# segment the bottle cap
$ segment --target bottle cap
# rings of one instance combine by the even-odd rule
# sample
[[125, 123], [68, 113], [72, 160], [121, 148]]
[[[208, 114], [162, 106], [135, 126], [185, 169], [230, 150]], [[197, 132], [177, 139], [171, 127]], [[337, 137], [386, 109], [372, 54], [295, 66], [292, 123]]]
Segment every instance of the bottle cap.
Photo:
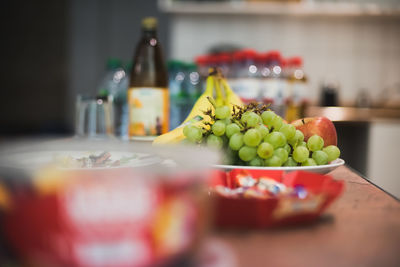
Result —
[[281, 53], [277, 50], [272, 50], [268, 52], [269, 56], [268, 56], [270, 61], [274, 61], [280, 63], [282, 59]]
[[120, 60], [116, 58], [110, 58], [107, 60], [106, 67], [108, 70], [112, 70], [122, 67], [122, 63], [121, 60]]
[[304, 64], [303, 63], [302, 57], [298, 56], [294, 56], [296, 57], [293, 57], [289, 59], [289, 63], [291, 66], [300, 67]]
[[257, 56], [257, 52], [255, 50], [251, 49], [245, 49], [238, 51], [233, 54], [233, 57], [234, 61], [249, 60], [254, 60], [256, 57]]
[[183, 62], [178, 60], [169, 60], [167, 63], [168, 70], [169, 69], [181, 69], [183, 66]]
[[286, 68], [289, 64], [289, 60], [286, 58], [281, 58], [280, 64], [281, 68]]
[[250, 49], [246, 49], [242, 51], [243, 55], [243, 58], [246, 60], [254, 60], [256, 58], [257, 54], [258, 53], [254, 50]]
[[154, 17], [144, 17], [146, 18], [142, 19], [142, 28], [148, 30], [152, 30], [157, 28], [157, 19]]
[[232, 61], [232, 57], [231, 54], [227, 53], [219, 53], [217, 56], [219, 62], [222, 63], [230, 63]]
[[208, 60], [207, 60], [209, 65], [211, 66], [215, 66], [219, 63], [218, 58], [219, 57], [215, 54], [211, 54], [209, 55], [208, 56]]
[[197, 67], [196, 63], [192, 62], [188, 63], [185, 64], [185, 68], [189, 71], [196, 71], [197, 69]]
[[256, 61], [260, 62], [265, 63], [269, 61], [269, 54], [268, 52], [266, 53], [258, 53], [256, 57]]
[[244, 56], [243, 52], [244, 51], [240, 50], [233, 53], [233, 60], [235, 61], [239, 61], [243, 60]]
[[206, 55], [199, 55], [201, 56], [197, 56], [195, 59], [195, 62], [198, 64], [196, 65], [203, 66], [208, 64], [208, 56]]

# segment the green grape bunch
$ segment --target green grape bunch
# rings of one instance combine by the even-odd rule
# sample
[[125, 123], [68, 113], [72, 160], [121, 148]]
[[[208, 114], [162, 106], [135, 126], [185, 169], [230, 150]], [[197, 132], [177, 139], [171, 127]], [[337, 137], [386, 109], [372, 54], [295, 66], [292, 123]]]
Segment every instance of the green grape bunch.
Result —
[[206, 126], [201, 128], [190, 124], [184, 127], [183, 132], [186, 138], [183, 142], [199, 145], [203, 145], [215, 149], [222, 150], [224, 155], [223, 163], [227, 165], [236, 165], [273, 167], [284, 166], [290, 167], [299, 166], [304, 166], [325, 165], [340, 157], [340, 151], [338, 147], [333, 145], [325, 146], [323, 138], [317, 135], [311, 136], [306, 142], [304, 139], [304, 134], [293, 125], [289, 124], [265, 105], [254, 103], [243, 106], [235, 106], [231, 109], [226, 105], [217, 106], [213, 100], [212, 102], [214, 110], [208, 110], [203, 113], [207, 116], [210, 116], [211, 122], [206, 124]]

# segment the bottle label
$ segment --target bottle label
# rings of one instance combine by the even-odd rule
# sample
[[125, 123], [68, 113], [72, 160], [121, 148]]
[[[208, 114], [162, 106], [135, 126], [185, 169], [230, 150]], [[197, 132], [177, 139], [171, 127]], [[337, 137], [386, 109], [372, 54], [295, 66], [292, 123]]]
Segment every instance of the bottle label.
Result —
[[168, 90], [164, 88], [131, 87], [128, 92], [129, 114], [129, 136], [153, 136], [165, 133], [169, 130], [169, 97]]

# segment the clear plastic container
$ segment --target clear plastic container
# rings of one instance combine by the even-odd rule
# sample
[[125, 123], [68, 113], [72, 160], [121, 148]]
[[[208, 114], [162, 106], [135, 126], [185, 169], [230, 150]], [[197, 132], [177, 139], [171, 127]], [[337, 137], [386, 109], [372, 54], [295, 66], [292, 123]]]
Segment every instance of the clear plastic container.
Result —
[[256, 51], [249, 49], [238, 51], [233, 54], [233, 74], [228, 81], [236, 94], [241, 98], [243, 102], [248, 103], [253, 102], [258, 100], [260, 92], [259, 89], [259, 83], [257, 78], [258, 74], [258, 70], [256, 60], [257, 55]]
[[218, 65], [219, 69], [220, 67], [221, 72], [224, 77], [229, 78], [232, 76], [232, 57], [230, 53], [220, 53], [217, 55]]
[[24, 259], [24, 264], [42, 266], [171, 266], [183, 258], [191, 258], [195, 254], [204, 234], [208, 217], [208, 197], [203, 187], [210, 174], [210, 166], [217, 162], [218, 157], [215, 153], [202, 149], [186, 147], [155, 147], [141, 143], [127, 144], [122, 142], [102, 141], [63, 140], [53, 141], [13, 143], [0, 148], [0, 187], [3, 199], [0, 203], [4, 246], [17, 256], [15, 260]]
[[282, 57], [279, 51], [268, 51], [264, 56], [265, 58], [265, 67], [263, 68], [268, 68], [268, 71], [265, 69], [261, 72], [268, 74], [268, 75], [263, 76], [260, 82], [260, 93], [262, 96], [262, 100], [263, 102], [271, 105], [271, 109], [280, 116], [284, 117], [285, 113], [285, 102], [287, 87], [287, 80], [283, 77], [282, 68]]

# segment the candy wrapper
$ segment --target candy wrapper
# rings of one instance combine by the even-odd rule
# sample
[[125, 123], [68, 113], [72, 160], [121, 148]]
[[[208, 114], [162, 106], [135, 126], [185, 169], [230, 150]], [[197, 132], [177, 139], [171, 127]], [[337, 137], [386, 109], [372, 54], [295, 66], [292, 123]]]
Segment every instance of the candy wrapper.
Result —
[[216, 171], [211, 182], [211, 195], [215, 197], [215, 224], [217, 227], [250, 228], [261, 228], [311, 222], [318, 218], [331, 203], [340, 195], [344, 188], [344, 182], [335, 180], [331, 176], [308, 172], [298, 171], [287, 173], [280, 171], [250, 170], [236, 169], [229, 172]]

